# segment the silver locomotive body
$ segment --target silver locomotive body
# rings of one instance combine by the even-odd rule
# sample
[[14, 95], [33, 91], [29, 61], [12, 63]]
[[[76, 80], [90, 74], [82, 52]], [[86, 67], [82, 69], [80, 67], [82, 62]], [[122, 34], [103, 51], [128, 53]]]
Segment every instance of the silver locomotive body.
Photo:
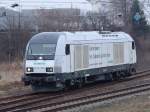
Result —
[[26, 49], [24, 75], [23, 80], [26, 85], [31, 85], [34, 90], [46, 91], [49, 90], [58, 90], [75, 85], [80, 85], [84, 83], [89, 83], [100, 80], [113, 80], [118, 78], [130, 76], [130, 75], [135, 73], [136, 55], [136, 50], [134, 41], [128, 34], [121, 32], [116, 32], [105, 34], [100, 34], [96, 32], [77, 32], [73, 33], [65, 32], [46, 32], [40, 33], [32, 37], [28, 44]]

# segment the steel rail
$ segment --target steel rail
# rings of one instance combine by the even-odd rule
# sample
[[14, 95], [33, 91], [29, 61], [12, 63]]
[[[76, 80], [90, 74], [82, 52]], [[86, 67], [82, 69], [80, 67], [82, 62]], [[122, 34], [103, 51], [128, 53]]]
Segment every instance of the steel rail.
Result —
[[138, 85], [136, 86], [123, 89], [119, 90], [106, 93], [93, 95], [89, 96], [87, 96], [83, 97], [70, 100], [57, 103], [50, 104], [50, 105], [46, 107], [48, 108], [38, 109], [35, 111], [44, 112], [55, 112], [69, 109], [74, 108], [76, 107], [90, 104], [104, 101], [109, 100], [113, 100], [111, 99], [123, 97], [129, 95], [131, 95], [146, 91], [150, 90], [150, 83], [148, 83], [146, 84]]

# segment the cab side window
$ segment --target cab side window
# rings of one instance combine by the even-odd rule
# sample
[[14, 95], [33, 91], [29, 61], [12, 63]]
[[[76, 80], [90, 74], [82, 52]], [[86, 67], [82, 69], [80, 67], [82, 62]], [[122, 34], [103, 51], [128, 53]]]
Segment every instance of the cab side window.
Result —
[[65, 51], [66, 55], [69, 55], [70, 53], [70, 45], [68, 44], [66, 44]]
[[135, 47], [135, 42], [132, 42], [132, 48], [134, 51]]

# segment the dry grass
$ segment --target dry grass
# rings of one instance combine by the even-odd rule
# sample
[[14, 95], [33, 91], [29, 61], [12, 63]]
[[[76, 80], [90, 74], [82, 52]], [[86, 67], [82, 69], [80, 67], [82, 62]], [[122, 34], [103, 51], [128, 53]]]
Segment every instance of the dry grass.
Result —
[[13, 63], [9, 64], [7, 63], [3, 63], [1, 64], [0, 65], [0, 74], [1, 78], [0, 82], [0, 86], [9, 84], [10, 83], [19, 82], [21, 79], [22, 73], [23, 75], [23, 70], [20, 63]]
[[10, 63], [12, 64], [5, 63], [1, 63], [0, 66], [0, 74], [1, 78], [0, 83], [0, 96], [4, 96], [10, 94], [14, 93], [12, 92], [17, 93], [14, 91], [21, 90], [24, 88], [24, 87], [22, 83], [21, 82], [21, 78], [23, 74], [23, 70], [21, 66], [22, 66], [19, 62], [17, 63]]

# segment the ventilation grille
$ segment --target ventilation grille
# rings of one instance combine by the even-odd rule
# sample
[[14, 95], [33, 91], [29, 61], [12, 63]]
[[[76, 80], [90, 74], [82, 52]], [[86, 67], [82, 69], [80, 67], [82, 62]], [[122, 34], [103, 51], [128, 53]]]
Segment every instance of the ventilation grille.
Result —
[[89, 62], [89, 54], [88, 45], [76, 45], [75, 48], [75, 61], [74, 59], [75, 63], [75, 70], [80, 70], [81, 69], [88, 68]]
[[113, 46], [113, 52], [114, 60], [114, 64], [119, 64], [124, 63], [124, 44], [122, 43], [114, 43]]

